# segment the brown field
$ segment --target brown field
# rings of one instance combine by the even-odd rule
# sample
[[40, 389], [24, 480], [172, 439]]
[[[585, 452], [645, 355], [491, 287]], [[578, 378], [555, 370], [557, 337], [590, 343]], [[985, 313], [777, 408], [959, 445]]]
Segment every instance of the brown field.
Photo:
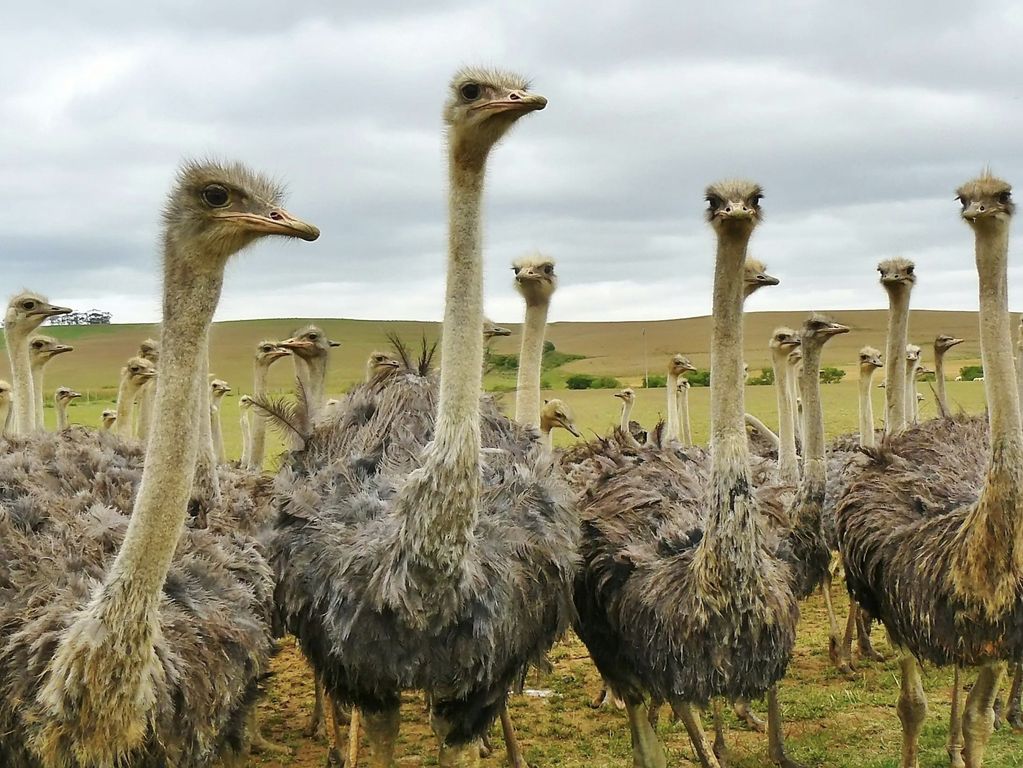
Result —
[[[889, 661], [861, 665], [851, 679], [842, 678], [830, 666], [826, 651], [826, 623], [819, 595], [805, 603], [799, 643], [782, 690], [790, 755], [808, 765], [842, 768], [895, 768], [900, 746], [896, 709], [898, 667], [880, 629], [875, 629], [875, 642]], [[621, 711], [592, 711], [587, 705], [600, 681], [581, 644], [571, 636], [552, 651], [553, 672], [532, 675], [526, 685], [546, 695], [513, 697], [511, 707], [528, 761], [541, 767], [631, 766], [628, 727]], [[619, 403], [609, 390], [562, 390], [564, 375], [574, 371], [616, 376], [625, 384], [639, 384], [648, 360], [652, 373], [662, 373], [667, 354], [683, 351], [700, 367], [708, 366], [709, 319], [694, 319], [638, 323], [561, 323], [551, 326], [549, 336], [559, 350], [587, 357], [545, 375], [555, 388], [550, 393], [569, 402], [585, 435], [605, 433], [617, 420]], [[119, 368], [143, 338], [156, 332], [152, 326], [112, 326], [49, 331], [76, 344], [75, 352], [57, 359], [47, 372], [47, 390], [66, 383], [90, 395], [72, 409], [72, 422], [96, 424], [101, 410], [112, 405]], [[290, 639], [284, 642], [261, 708], [268, 735], [289, 747], [291, 756], [253, 758], [251, 764], [279, 768], [319, 768], [325, 764], [324, 742], [302, 735], [312, 699], [311, 676]], [[385, 333], [394, 330], [407, 339], [437, 335], [436, 324], [332, 320], [318, 320], [330, 335], [343, 343], [332, 362], [328, 391], [340, 394], [360, 377], [369, 351], [386, 346]], [[246, 391], [251, 381], [251, 349], [262, 337], [281, 338], [303, 323], [294, 319], [219, 323], [213, 330], [213, 370], [236, 387], [233, 396]], [[913, 338], [926, 343], [941, 331], [969, 339], [949, 357], [949, 377], [979, 357], [974, 313], [913, 312]], [[945, 766], [950, 671], [929, 669], [924, 678], [932, 709], [923, 735], [922, 768]], [[885, 313], [880, 311], [835, 312], [835, 318], [855, 328], [853, 333], [835, 338], [826, 350], [824, 363], [852, 370], [858, 348], [867, 343], [883, 348]], [[402, 766], [435, 766], [435, 751], [420, 695], [406, 696], [398, 764]], [[822, 388], [829, 435], [856, 429], [856, 385], [854, 372], [841, 383]], [[753, 313], [747, 319], [747, 358], [753, 371], [767, 364], [765, 341], [777, 324], [797, 325], [807, 313]], [[746, 730], [729, 716], [732, 768], [768, 766], [765, 737]], [[986, 765], [996, 768], [1023, 766], [1022, 738], [1005, 726], [993, 737]], [[669, 766], [695, 764], [684, 728], [662, 719], [660, 729], [669, 750]], [[664, 412], [664, 389], [639, 390], [633, 418], [649, 425]], [[775, 426], [773, 388], [751, 386], [746, 389], [747, 409]], [[950, 399], [972, 413], [984, 408], [983, 384], [949, 383]], [[706, 441], [709, 389], [691, 389], [691, 408], [697, 441]], [[229, 456], [238, 455], [237, 396], [226, 398], [223, 417]], [[275, 366], [270, 387], [283, 392], [291, 388], [292, 370], [286, 361]], [[483, 761], [483, 766], [504, 766], [499, 729], [494, 730], [495, 754]], [[518, 341], [514, 336], [494, 346], [499, 353], [514, 352]], [[927, 383], [918, 388], [928, 396], [923, 417], [935, 415]], [[834, 589], [837, 603], [844, 612], [844, 591], [839, 580]], [[883, 391], [875, 388], [875, 414], [880, 414]], [[507, 387], [508, 378], [489, 377], [490, 385]], [[559, 434], [559, 445], [573, 439]]]

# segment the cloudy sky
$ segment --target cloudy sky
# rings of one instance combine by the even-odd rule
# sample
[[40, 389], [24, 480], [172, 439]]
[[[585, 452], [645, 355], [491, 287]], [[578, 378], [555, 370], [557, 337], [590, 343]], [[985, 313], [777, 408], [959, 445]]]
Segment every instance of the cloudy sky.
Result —
[[655, 319], [707, 313], [713, 242], [701, 216], [703, 187], [718, 178], [741, 175], [764, 184], [766, 218], [751, 248], [783, 282], [753, 299], [756, 309], [828, 309], [884, 306], [873, 267], [883, 257], [902, 253], [918, 261], [918, 307], [971, 309], [977, 306], [970, 233], [958, 219], [953, 189], [986, 164], [1011, 181], [1023, 179], [1023, 88], [1018, 65], [1023, 6], [1011, 3], [764, 1], [734, 3], [610, 2], [306, 2], [111, 2], [99, 3], [22, 3], [5, 9], [0, 39], [0, 259], [3, 293], [34, 287], [61, 304], [108, 309], [122, 322], [157, 319], [158, 211], [179, 158], [197, 155], [237, 158], [288, 181], [290, 209], [322, 227], [318, 243], [264, 242], [232, 265], [218, 318], [305, 316], [434, 319], [441, 317], [446, 181], [440, 111], [450, 74], [463, 63], [493, 64], [525, 72], [550, 106], [525, 120], [491, 157], [485, 237], [489, 314], [509, 322], [521, 313], [507, 267], [514, 256], [537, 249], [556, 257], [562, 284], [552, 314], [555, 320]]

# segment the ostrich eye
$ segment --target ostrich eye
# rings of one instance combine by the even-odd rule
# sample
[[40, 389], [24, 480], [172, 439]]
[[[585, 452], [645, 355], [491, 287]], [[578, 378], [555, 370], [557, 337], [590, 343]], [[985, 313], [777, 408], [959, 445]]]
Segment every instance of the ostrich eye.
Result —
[[909, 275], [913, 275], [914, 273], [915, 267], [911, 265], [911, 266], [907, 267], [905, 272]]
[[714, 195], [707, 195], [706, 200], [710, 211], [715, 211], [723, 205], [723, 201], [718, 197]]
[[1011, 201], [1011, 192], [1006, 191], [999, 194], [998, 198], [998, 202], [1002, 205], [1008, 205]]
[[760, 204], [763, 198], [763, 196], [760, 192], [751, 196], [748, 201], [749, 205], [753, 207], [759, 207]]
[[966, 209], [969, 203], [968, 198], [964, 195], [957, 195], [957, 199], [960, 203], [963, 209]]
[[36, 301], [28, 300], [22, 303], [22, 307], [26, 310], [33, 310], [36, 306]]
[[212, 207], [216, 208], [220, 208], [225, 206], [229, 203], [230, 197], [226, 188], [218, 184], [211, 184], [203, 189], [202, 193], [202, 197], [205, 202]]
[[314, 341], [318, 340], [319, 338], [318, 334], [309, 334], [309, 337], [308, 335], [309, 340]]
[[553, 272], [553, 266], [548, 264], [544, 266], [544, 273], [550, 276]]
[[460, 88], [460, 93], [463, 99], [467, 101], [474, 101], [480, 97], [482, 90], [480, 85], [476, 83], [467, 83]]

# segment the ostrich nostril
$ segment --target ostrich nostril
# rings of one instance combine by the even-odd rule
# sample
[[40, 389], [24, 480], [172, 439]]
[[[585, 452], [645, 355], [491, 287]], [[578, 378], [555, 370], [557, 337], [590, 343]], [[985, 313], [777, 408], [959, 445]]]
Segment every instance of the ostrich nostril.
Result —
[[521, 100], [521, 95], [517, 93], [514, 92], [510, 94], [509, 99], [513, 101]]
[[270, 212], [269, 217], [274, 220], [278, 221], [283, 220], [282, 214], [278, 211], [275, 210]]
[[732, 207], [730, 206], [726, 206], [724, 210], [725, 213], [731, 213], [732, 211]]

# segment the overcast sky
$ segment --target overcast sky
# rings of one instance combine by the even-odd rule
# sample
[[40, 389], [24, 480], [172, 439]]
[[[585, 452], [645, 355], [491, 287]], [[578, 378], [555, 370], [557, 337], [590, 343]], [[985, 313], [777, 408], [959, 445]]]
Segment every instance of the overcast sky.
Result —
[[706, 314], [714, 244], [701, 214], [706, 183], [738, 174], [763, 183], [765, 217], [751, 248], [783, 282], [753, 299], [751, 309], [829, 309], [885, 306], [874, 268], [880, 258], [902, 253], [918, 261], [917, 307], [972, 310], [977, 304], [970, 232], [958, 219], [953, 189], [987, 164], [1011, 182], [1023, 180], [1023, 87], [1018, 64], [1023, 5], [1011, 3], [881, 2], [522, 2], [210, 2], [203, 0], [145, 3], [116, 0], [100, 3], [20, 3], [5, 7], [0, 34], [0, 281], [6, 295], [29, 286], [71, 307], [108, 309], [121, 322], [158, 319], [158, 210], [180, 157], [208, 155], [241, 160], [287, 181], [290, 210], [322, 227], [316, 244], [272, 241], [245, 254], [231, 266], [218, 319], [282, 316], [440, 319], [445, 241], [446, 163], [440, 113], [450, 74], [463, 63], [491, 64], [524, 72], [550, 101], [547, 110], [525, 119], [491, 157], [485, 219], [488, 313], [508, 322], [522, 314], [507, 268], [513, 258], [536, 248], [556, 258], [562, 284], [551, 311], [553, 320], [655, 319]]

